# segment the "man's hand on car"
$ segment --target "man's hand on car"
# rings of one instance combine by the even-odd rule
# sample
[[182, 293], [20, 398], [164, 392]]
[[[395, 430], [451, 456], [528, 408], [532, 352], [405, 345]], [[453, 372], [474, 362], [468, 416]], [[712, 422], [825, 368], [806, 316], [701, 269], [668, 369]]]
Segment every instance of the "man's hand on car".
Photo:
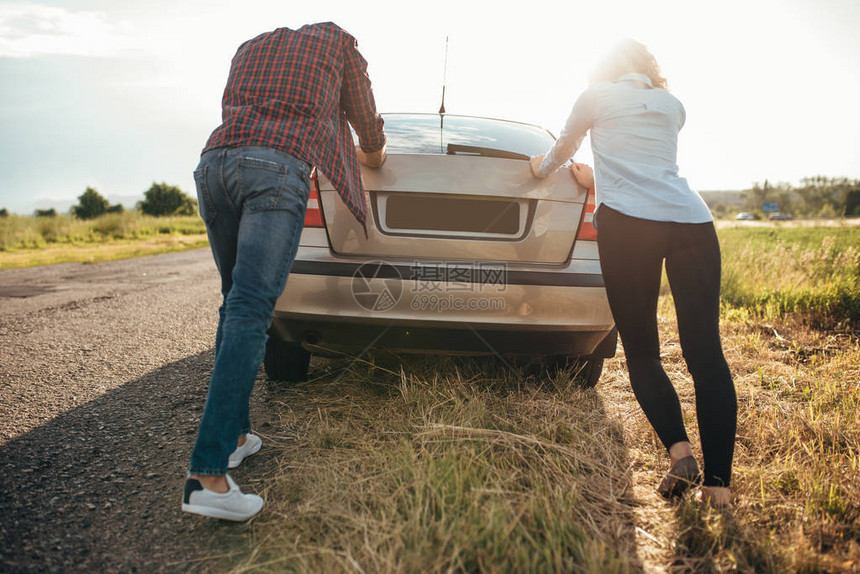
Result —
[[381, 166], [386, 161], [387, 155], [386, 146], [379, 150], [374, 152], [367, 153], [362, 150], [360, 146], [356, 146], [356, 150], [359, 162], [367, 167], [376, 168]]

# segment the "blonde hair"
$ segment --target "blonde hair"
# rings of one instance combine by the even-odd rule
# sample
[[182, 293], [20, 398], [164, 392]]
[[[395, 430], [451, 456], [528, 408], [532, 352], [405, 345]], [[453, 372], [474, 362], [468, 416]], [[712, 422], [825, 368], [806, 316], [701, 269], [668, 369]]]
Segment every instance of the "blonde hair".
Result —
[[632, 39], [627, 38], [618, 42], [600, 62], [592, 73], [589, 78], [590, 83], [607, 82], [614, 82], [623, 75], [629, 73], [640, 73], [649, 77], [653, 86], [657, 88], [667, 89], [667, 81], [661, 74], [660, 68], [655, 58], [645, 45]]

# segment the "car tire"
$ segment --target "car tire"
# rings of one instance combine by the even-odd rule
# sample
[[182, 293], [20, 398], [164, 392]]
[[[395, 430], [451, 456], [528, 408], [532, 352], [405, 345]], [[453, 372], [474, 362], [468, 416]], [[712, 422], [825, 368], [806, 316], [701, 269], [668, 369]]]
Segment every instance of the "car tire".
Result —
[[618, 337], [617, 328], [613, 327], [596, 348], [591, 355], [575, 357], [562, 355], [551, 357], [546, 366], [546, 370], [572, 368], [583, 388], [594, 388], [599, 380], [602, 373], [605, 359], [614, 357], [616, 353]]
[[586, 362], [579, 374], [579, 378], [583, 383], [583, 388], [594, 388], [597, 384], [602, 373], [605, 357], [594, 355], [587, 357]]
[[577, 382], [584, 388], [594, 388], [599, 380], [602, 373], [605, 358], [596, 353], [592, 355], [580, 357], [559, 356], [550, 360], [546, 366], [547, 371], [550, 372], [555, 369], [559, 370], [570, 369], [575, 373]]
[[270, 331], [266, 347], [264, 362], [264, 368], [267, 375], [272, 381], [300, 382], [307, 379], [311, 354], [299, 345], [280, 339], [276, 333]]

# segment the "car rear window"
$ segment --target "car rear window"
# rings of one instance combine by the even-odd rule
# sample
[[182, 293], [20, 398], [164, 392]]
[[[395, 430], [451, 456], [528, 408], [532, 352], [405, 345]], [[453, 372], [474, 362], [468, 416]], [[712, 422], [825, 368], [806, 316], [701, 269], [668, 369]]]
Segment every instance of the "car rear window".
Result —
[[528, 156], [545, 153], [554, 143], [554, 138], [547, 130], [532, 125], [493, 119], [451, 115], [442, 116], [434, 114], [383, 114], [388, 149], [388, 153], [449, 154], [448, 144], [505, 151]]

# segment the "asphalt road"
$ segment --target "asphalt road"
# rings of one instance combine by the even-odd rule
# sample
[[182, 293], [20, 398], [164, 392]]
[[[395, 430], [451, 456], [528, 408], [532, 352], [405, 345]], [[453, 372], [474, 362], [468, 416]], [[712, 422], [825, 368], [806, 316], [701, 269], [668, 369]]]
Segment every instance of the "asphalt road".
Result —
[[[211, 370], [219, 293], [218, 275], [207, 249], [127, 260], [92, 264], [67, 264], [0, 271], [0, 489], [0, 572], [110, 572], [191, 571], [213, 566], [211, 557], [235, 551], [243, 543], [242, 530], [253, 527], [197, 518], [180, 512], [181, 489]], [[257, 467], [266, 464], [265, 449], [232, 474], [239, 484], [247, 487]], [[266, 394], [259, 384], [252, 399], [259, 407]]]

